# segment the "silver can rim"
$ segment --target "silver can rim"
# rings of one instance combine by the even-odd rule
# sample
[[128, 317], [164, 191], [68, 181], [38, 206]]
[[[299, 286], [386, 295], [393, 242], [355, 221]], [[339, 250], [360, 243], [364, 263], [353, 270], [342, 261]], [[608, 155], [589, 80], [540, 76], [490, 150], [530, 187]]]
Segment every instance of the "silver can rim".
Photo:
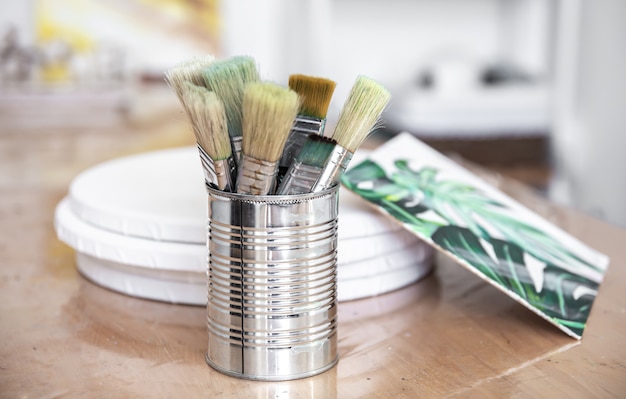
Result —
[[218, 189], [207, 184], [205, 187], [208, 193], [212, 196], [218, 198], [222, 198], [249, 203], [282, 204], [293, 204], [305, 202], [334, 195], [340, 189], [340, 184], [337, 184], [325, 190], [319, 192], [311, 193], [287, 195], [257, 195], [226, 192]]

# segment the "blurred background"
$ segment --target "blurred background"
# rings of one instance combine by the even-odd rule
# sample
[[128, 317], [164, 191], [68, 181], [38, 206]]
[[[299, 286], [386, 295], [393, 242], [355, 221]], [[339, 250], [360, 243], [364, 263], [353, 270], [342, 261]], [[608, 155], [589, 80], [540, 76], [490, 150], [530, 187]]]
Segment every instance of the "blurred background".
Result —
[[65, 186], [73, 176], [66, 175], [115, 155], [172, 146], [192, 144], [193, 139], [179, 105], [163, 79], [164, 70], [195, 55], [211, 53], [221, 58], [244, 53], [256, 58], [263, 77], [284, 84], [291, 72], [329, 77], [338, 83], [328, 118], [332, 125], [358, 73], [380, 80], [394, 96], [384, 116], [384, 126], [373, 139], [381, 140], [406, 130], [442, 152], [526, 182], [549, 197], [626, 228], [626, 156], [626, 78], [626, 1], [616, 0], [342, 0], [0, 0], [0, 190], [16, 183]]

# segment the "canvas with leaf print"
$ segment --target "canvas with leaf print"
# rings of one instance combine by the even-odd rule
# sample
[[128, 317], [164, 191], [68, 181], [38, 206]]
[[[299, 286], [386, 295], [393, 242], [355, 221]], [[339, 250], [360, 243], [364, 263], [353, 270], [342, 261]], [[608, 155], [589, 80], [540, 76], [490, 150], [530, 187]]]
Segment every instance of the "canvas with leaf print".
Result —
[[608, 265], [608, 257], [590, 248], [410, 135], [405, 133], [394, 138], [370, 154], [368, 159], [352, 166], [342, 179], [343, 185], [394, 218], [422, 239], [455, 258], [458, 262], [511, 296], [573, 337], [578, 338], [582, 336], [591, 308]]

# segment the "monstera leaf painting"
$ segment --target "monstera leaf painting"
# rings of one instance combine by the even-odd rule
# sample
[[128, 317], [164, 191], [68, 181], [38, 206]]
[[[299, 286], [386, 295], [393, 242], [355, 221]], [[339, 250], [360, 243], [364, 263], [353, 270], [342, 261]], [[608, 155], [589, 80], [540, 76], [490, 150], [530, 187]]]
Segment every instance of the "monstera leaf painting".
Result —
[[349, 189], [374, 204], [426, 241], [452, 256], [460, 263], [499, 288], [573, 337], [581, 338], [594, 300], [608, 264], [607, 257], [591, 249], [409, 135], [403, 134], [390, 141], [371, 154], [368, 159], [353, 167], [343, 176], [342, 183]]

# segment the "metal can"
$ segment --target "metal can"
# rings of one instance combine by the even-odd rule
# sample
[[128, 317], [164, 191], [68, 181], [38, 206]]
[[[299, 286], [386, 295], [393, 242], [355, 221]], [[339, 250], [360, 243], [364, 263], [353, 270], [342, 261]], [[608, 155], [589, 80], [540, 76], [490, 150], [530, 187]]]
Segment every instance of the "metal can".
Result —
[[337, 223], [339, 186], [321, 192], [297, 195], [248, 195], [224, 192], [208, 187], [208, 348], [206, 360], [209, 365], [223, 373], [242, 378], [271, 381], [296, 379], [315, 375], [332, 367], [337, 361]]

